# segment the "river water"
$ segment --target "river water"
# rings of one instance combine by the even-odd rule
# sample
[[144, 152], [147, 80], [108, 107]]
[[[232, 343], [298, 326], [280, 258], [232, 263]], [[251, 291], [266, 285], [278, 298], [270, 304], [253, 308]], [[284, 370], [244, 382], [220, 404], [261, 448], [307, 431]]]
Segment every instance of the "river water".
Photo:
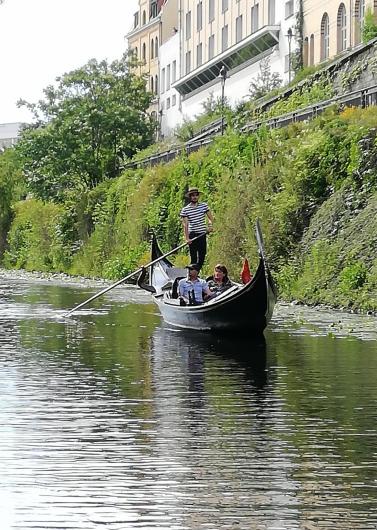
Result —
[[203, 334], [174, 331], [164, 326], [148, 294], [131, 288], [118, 288], [67, 319], [64, 312], [89, 297], [102, 287], [4, 275], [0, 275], [0, 530], [27, 529], [123, 530], [134, 529], [210, 530], [225, 529], [265, 530], [332, 529], [366, 530], [377, 528], [377, 318], [279, 305], [264, 340], [252, 341], [235, 337], [225, 340]]

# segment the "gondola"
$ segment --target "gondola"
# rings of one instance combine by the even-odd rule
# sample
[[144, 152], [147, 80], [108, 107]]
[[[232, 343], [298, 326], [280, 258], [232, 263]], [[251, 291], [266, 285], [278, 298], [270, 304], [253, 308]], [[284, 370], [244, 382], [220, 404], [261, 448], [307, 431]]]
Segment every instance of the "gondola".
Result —
[[166, 258], [159, 259], [163, 254], [154, 235], [152, 239], [151, 261], [159, 260], [149, 267], [149, 284], [144, 283], [145, 278], [141, 277], [138, 281], [139, 286], [151, 292], [154, 301], [157, 305], [165, 322], [173, 327], [195, 330], [218, 332], [238, 332], [244, 334], [256, 336], [262, 334], [271, 319], [277, 296], [275, 286], [266, 259], [260, 225], [256, 222], [256, 234], [259, 250], [259, 265], [252, 279], [246, 284], [235, 283], [231, 288], [212, 299], [200, 305], [187, 305], [181, 307], [177, 291], [178, 281], [188, 273], [186, 269], [174, 267], [172, 263]]

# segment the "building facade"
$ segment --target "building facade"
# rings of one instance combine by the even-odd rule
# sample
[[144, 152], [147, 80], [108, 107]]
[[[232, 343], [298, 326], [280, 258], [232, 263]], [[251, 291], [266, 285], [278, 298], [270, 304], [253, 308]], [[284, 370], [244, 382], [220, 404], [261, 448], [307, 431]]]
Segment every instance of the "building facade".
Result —
[[203, 103], [211, 97], [221, 98], [224, 79], [224, 75], [220, 77], [220, 71], [226, 74], [224, 93], [229, 103], [233, 105], [249, 98], [250, 80], [255, 80], [260, 72], [261, 60], [268, 57], [271, 73], [277, 72], [283, 81], [288, 81], [291, 75], [292, 66], [291, 61], [292, 53], [295, 47], [296, 4], [293, 0], [180, 0], [179, 12], [180, 56], [180, 77], [172, 86], [180, 93], [182, 100], [182, 112], [184, 116], [192, 117], [203, 112]]
[[140, 63], [138, 70], [139, 75], [144, 75], [147, 79], [147, 89], [151, 91], [155, 96], [150, 108], [150, 112], [157, 118], [158, 112], [159, 76], [159, 50], [161, 38], [161, 19], [160, 15], [161, 7], [161, 3], [156, 0], [139, 0], [139, 9], [134, 14], [133, 29], [127, 34], [128, 48], [133, 51]]
[[[261, 60], [268, 57], [271, 72], [277, 72], [283, 81], [291, 79], [291, 55], [295, 47], [296, 4], [298, 0], [139, 0], [139, 8], [134, 17], [134, 27], [127, 36], [129, 45], [141, 62], [139, 72], [148, 76], [148, 88], [156, 96], [151, 110], [159, 121], [162, 134], [167, 136], [185, 119], [192, 119], [203, 112], [203, 104], [210, 98], [220, 98], [224, 92], [229, 103], [233, 105], [249, 97], [249, 83], [259, 75]], [[223, 77], [219, 76], [221, 70]]]
[[139, 0], [139, 9], [134, 15], [134, 26], [127, 36], [129, 49], [133, 51], [140, 63], [139, 70], [139, 75], [145, 75], [147, 79], [147, 87], [155, 96], [151, 106], [149, 110], [159, 124], [158, 137], [169, 133], [180, 120], [177, 111], [178, 94], [171, 87], [171, 79], [175, 79], [174, 74], [177, 70], [179, 55], [176, 45], [178, 28], [178, 0]]
[[315, 65], [332, 58], [360, 44], [361, 40], [362, 27], [367, 9], [370, 9], [373, 13], [377, 14], [377, 4], [376, 0], [352, 0], [345, 2], [337, 0], [320, 1], [316, 0], [303, 0], [303, 60], [304, 66], [309, 65]]
[[14, 146], [17, 143], [21, 128], [24, 124], [17, 122], [12, 123], [8, 123], [0, 124], [0, 152], [7, 148]]

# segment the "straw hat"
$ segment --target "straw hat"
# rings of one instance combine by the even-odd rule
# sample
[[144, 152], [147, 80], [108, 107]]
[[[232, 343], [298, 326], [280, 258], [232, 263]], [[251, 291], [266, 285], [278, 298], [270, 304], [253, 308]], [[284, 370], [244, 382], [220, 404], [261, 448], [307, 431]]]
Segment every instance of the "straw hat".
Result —
[[189, 198], [191, 194], [196, 193], [200, 194], [201, 193], [197, 187], [193, 187], [189, 188], [186, 194], [186, 197]]

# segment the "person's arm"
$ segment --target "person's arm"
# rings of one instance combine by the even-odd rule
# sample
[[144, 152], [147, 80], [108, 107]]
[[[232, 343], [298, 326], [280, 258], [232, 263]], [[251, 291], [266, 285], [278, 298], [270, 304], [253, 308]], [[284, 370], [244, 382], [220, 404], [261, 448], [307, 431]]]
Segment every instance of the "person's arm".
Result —
[[204, 300], [208, 300], [209, 298], [213, 297], [213, 293], [214, 294], [210, 289], [207, 282], [204, 282], [202, 285], [203, 298]]
[[210, 233], [213, 229], [213, 215], [210, 209], [206, 212], [207, 217], [208, 217], [207, 229]]
[[188, 222], [188, 218], [186, 217], [182, 217], [182, 223], [184, 231], [184, 236], [187, 243], [191, 244], [192, 240], [189, 237]]

